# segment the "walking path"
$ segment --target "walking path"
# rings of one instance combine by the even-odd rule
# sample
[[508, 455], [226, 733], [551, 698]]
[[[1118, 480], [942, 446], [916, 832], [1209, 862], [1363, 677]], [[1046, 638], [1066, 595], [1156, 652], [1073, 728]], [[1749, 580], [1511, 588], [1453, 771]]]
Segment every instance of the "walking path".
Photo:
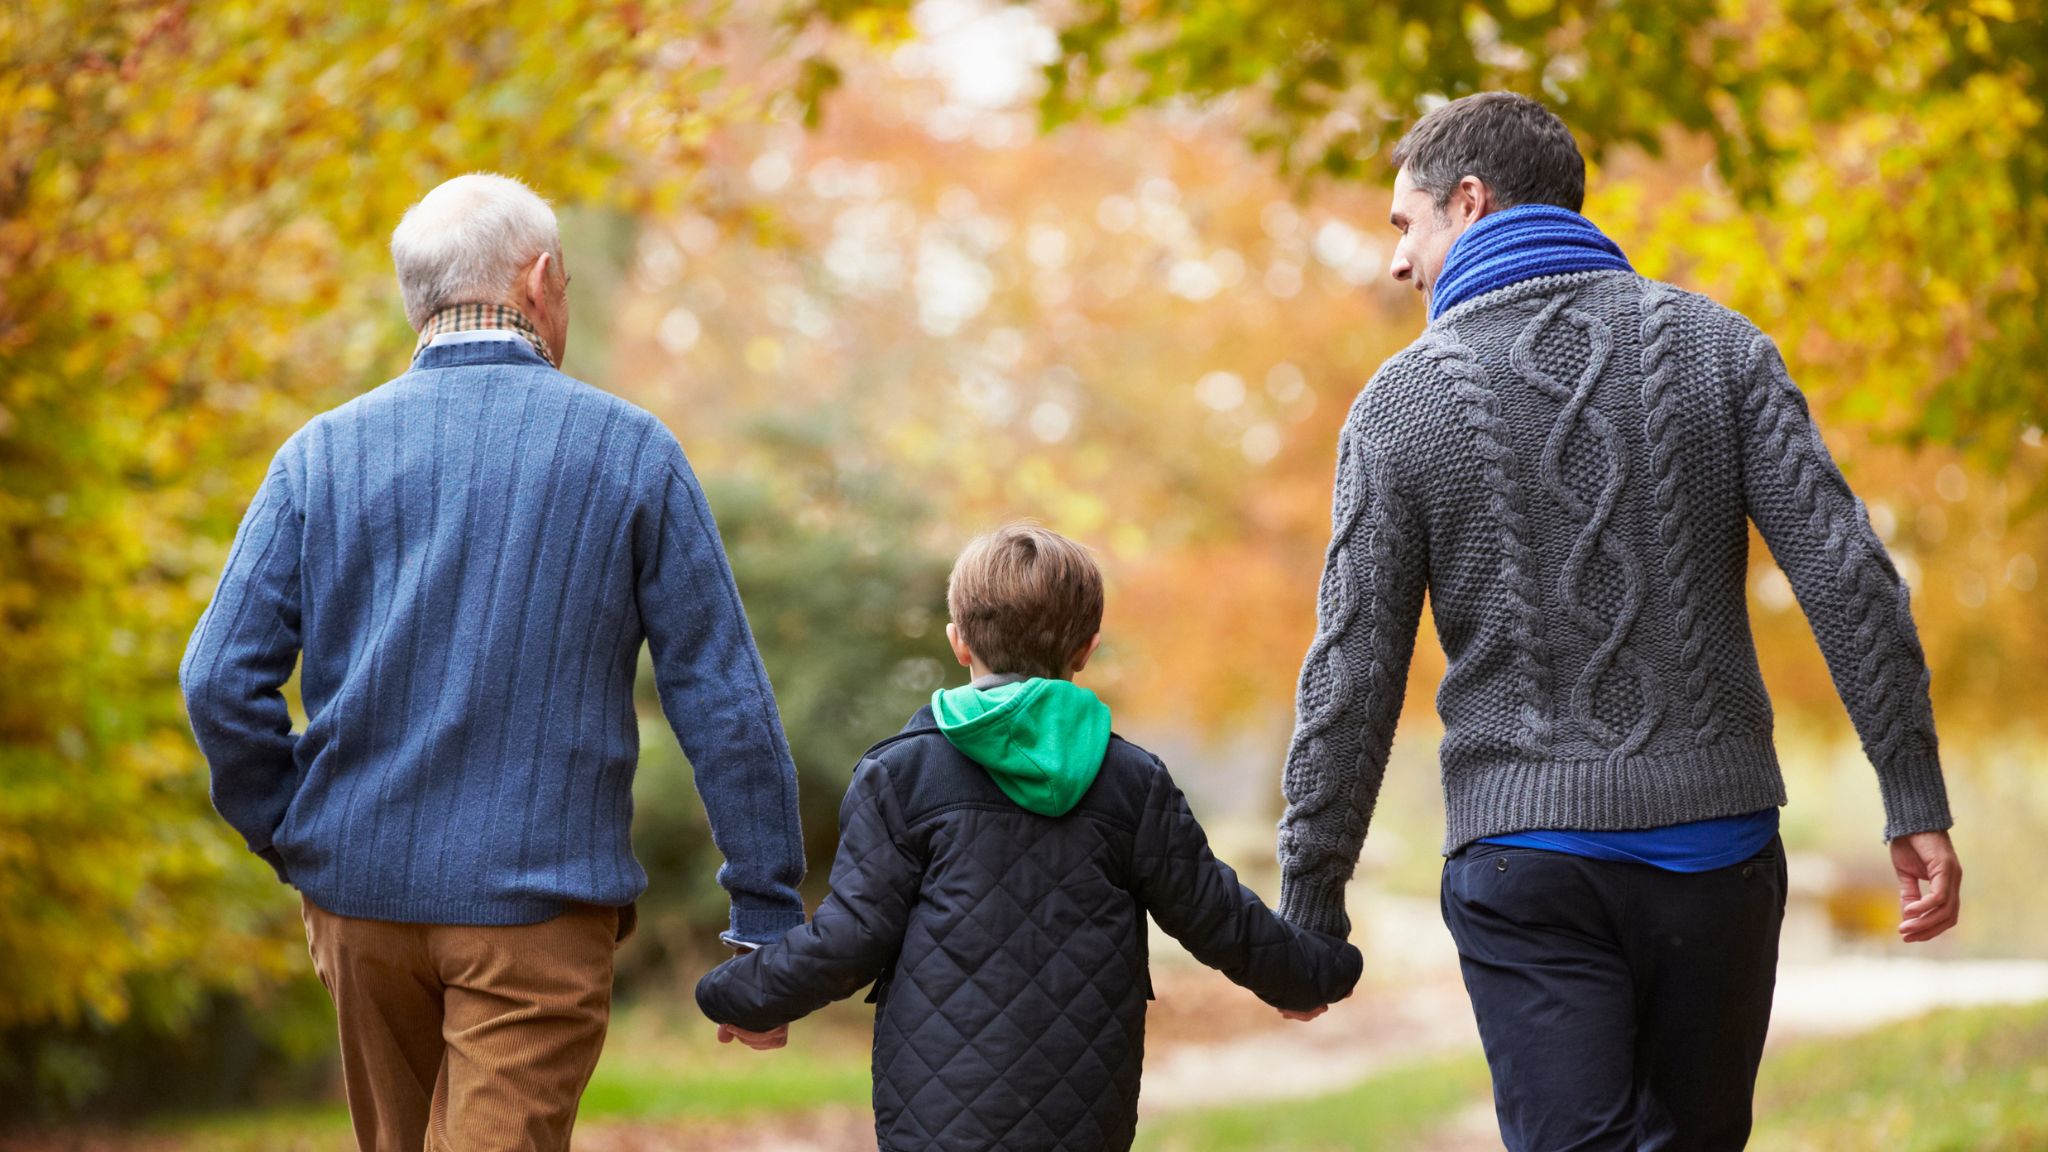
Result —
[[[1156, 1044], [1148, 1058], [1141, 1110], [1146, 1116], [1211, 1105], [1297, 1098], [1335, 1092], [1399, 1065], [1479, 1048], [1477, 1032], [1457, 969], [1454, 949], [1431, 901], [1372, 896], [1358, 910], [1358, 940], [1367, 953], [1372, 982], [1311, 1025], [1292, 1024], [1271, 1014], [1265, 1027], [1214, 1040]], [[1771, 1042], [1863, 1031], [1944, 1008], [2048, 1001], [2048, 960], [1972, 961], [1899, 956], [1895, 948], [1885, 953], [1810, 956], [1781, 963], [1772, 1023]], [[1491, 1152], [1501, 1148], [1489, 1105], [1479, 1101], [1430, 1140], [1423, 1152]], [[1190, 968], [1161, 983], [1161, 994], [1247, 997], [1210, 973]]]
[[[1148, 1056], [1140, 1111], [1148, 1118], [1212, 1106], [1293, 1099], [1337, 1092], [1403, 1065], [1480, 1050], [1453, 949], [1432, 901], [1366, 893], [1354, 909], [1358, 940], [1367, 955], [1368, 977], [1355, 995], [1312, 1023], [1289, 1022], [1220, 975], [1193, 963], [1162, 936], [1152, 941], [1157, 999], [1148, 1018]], [[1772, 1027], [1772, 1041], [1864, 1031], [1937, 1009], [2048, 1001], [2048, 961], [1933, 960], [1893, 946], [1830, 956], [1810, 932], [1788, 938], [1788, 958], [1781, 964]], [[672, 1152], [711, 1147], [738, 1152], [873, 1152], [872, 1116], [862, 1107], [832, 1107], [795, 1114], [728, 1121], [599, 1121], [579, 1125], [576, 1144], [580, 1152]], [[1420, 1144], [1417, 1152], [1496, 1152], [1500, 1147], [1489, 1103], [1478, 1099]], [[34, 1152], [184, 1152], [184, 1140], [75, 1134], [16, 1145]], [[333, 1139], [294, 1141], [294, 1149], [339, 1148], [347, 1139], [338, 1132]]]
[[[1335, 1092], [1402, 1065], [1479, 1049], [1478, 1037], [1450, 941], [1432, 901], [1369, 894], [1354, 911], [1370, 974], [1355, 995], [1312, 1023], [1288, 1022], [1216, 973], [1195, 965], [1164, 938], [1153, 939], [1157, 1000], [1148, 1025], [1148, 1053], [1140, 1112], [1151, 1117], [1202, 1107], [1293, 1099]], [[2048, 1001], [2048, 961], [1949, 961], [1897, 955], [1806, 955], [1781, 964], [1772, 1028], [1773, 1042], [1809, 1036], [1853, 1033], [1941, 1008]], [[709, 1145], [748, 1152], [865, 1152], [875, 1147], [866, 1112], [850, 1108], [716, 1131], [608, 1126], [578, 1141], [592, 1152], [658, 1152]], [[1481, 1099], [1432, 1135], [1417, 1152], [1496, 1152], [1500, 1147], [1490, 1105]]]

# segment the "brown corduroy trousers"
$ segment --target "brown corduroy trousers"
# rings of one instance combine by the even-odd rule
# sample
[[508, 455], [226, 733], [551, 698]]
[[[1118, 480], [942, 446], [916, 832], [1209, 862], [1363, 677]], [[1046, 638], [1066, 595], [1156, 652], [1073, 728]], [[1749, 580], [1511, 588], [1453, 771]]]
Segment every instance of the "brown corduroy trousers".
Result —
[[608, 1025], [616, 946], [631, 932], [634, 909], [580, 905], [542, 924], [498, 927], [424, 925], [344, 917], [302, 901], [313, 965], [336, 1005], [346, 1093], [358, 1146], [365, 1152], [482, 1152], [567, 1149], [580, 1097], [597, 1063]]

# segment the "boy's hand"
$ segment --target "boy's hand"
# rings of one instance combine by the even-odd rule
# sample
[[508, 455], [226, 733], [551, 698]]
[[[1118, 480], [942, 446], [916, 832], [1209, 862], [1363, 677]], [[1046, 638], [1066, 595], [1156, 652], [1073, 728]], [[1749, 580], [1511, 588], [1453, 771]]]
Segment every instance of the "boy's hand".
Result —
[[736, 1040], [753, 1050], [764, 1051], [786, 1047], [788, 1035], [788, 1024], [767, 1032], [752, 1032], [726, 1024], [719, 1024], [718, 1029], [718, 1040], [722, 1045]]

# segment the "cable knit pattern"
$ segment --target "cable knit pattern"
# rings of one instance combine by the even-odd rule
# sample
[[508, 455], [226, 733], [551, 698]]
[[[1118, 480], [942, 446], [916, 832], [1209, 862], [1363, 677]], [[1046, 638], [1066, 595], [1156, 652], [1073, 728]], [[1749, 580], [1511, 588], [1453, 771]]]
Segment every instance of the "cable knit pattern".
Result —
[[[1908, 591], [1869, 524], [1863, 504], [1846, 485], [1819, 436], [1806, 404], [1770, 340], [1759, 333], [1752, 339], [1743, 378], [1748, 387], [1744, 405], [1756, 472], [1750, 486], [1758, 493], [1759, 524], [1809, 617], [1826, 613], [1835, 628], [1847, 633], [1846, 642], [1822, 646], [1835, 684], [1856, 722], [1867, 756], [1879, 766], [1887, 813], [1887, 839], [1921, 829], [1932, 822], [1946, 828], [1949, 816], [1940, 784], [1936, 738], [1928, 690], [1929, 674], [1908, 609]], [[1765, 528], [1765, 516], [1778, 522]]]
[[[1569, 306], [1576, 292], [1567, 289], [1542, 305], [1522, 328], [1510, 351], [1510, 363], [1521, 380], [1560, 403], [1539, 458], [1539, 473], [1546, 488], [1579, 529], [1559, 578], [1558, 597], [1568, 620], [1598, 645], [1573, 682], [1568, 704], [1575, 723], [1618, 760], [1642, 747], [1661, 717], [1662, 703], [1657, 684], [1644, 662], [1625, 646], [1644, 605], [1646, 581], [1640, 561], [1609, 527], [1629, 472], [1629, 450], [1614, 422], [1590, 402], [1611, 354], [1614, 333], [1599, 317]], [[1543, 370], [1536, 357], [1536, 342], [1552, 330], [1561, 316], [1588, 341], [1575, 381], [1568, 384]], [[1599, 717], [1593, 695], [1615, 665], [1623, 665], [1641, 688], [1637, 716], [1624, 732]], [[1596, 494], [1587, 500], [1566, 477], [1564, 456], [1582, 426], [1595, 438]], [[1609, 617], [1587, 601], [1586, 586], [1595, 552], [1617, 566], [1623, 584]]]
[[[1320, 875], [1348, 874], [1364, 839], [1398, 717], [1421, 600], [1420, 562], [1406, 553], [1417, 546], [1417, 534], [1405, 517], [1386, 472], [1386, 457], [1357, 433], [1354, 418], [1340, 439], [1340, 464], [1333, 502], [1333, 529], [1318, 601], [1323, 628], [1307, 656], [1298, 694], [1299, 721], [1283, 782], [1290, 818], [1280, 829], [1280, 852]], [[1293, 891], [1305, 919], [1329, 915], [1306, 889]], [[1341, 883], [1333, 895], [1341, 903]]]
[[1679, 644], [1688, 719], [1696, 746], [1711, 745], [1721, 731], [1715, 708], [1715, 687], [1706, 670], [1706, 634], [1700, 623], [1701, 608], [1696, 595], [1698, 554], [1686, 512], [1673, 421], [1679, 410], [1679, 390], [1673, 385], [1678, 371], [1677, 347], [1680, 291], [1668, 284], [1649, 282], [1643, 295], [1641, 320], [1644, 433], [1650, 448], [1650, 468], [1654, 483], [1658, 539], [1661, 546], [1665, 596]]
[[1619, 270], [1531, 278], [1447, 309], [1415, 343], [1388, 361], [1352, 407], [1342, 435], [1316, 635], [1301, 673], [1298, 722], [1283, 775], [1282, 913], [1305, 928], [1346, 932], [1343, 897], [1374, 808], [1402, 698], [1425, 589], [1448, 661], [1440, 694], [1447, 853], [1479, 838], [1532, 829], [1633, 830], [1748, 813], [1786, 801], [1746, 607], [1750, 520], [1790, 579], [1879, 778], [1889, 837], [1950, 826], [1922, 656], [1903, 585], [1772, 346], [1746, 319], [1702, 297]]
[[1449, 380], [1465, 411], [1466, 422], [1475, 432], [1473, 446], [1483, 460], [1488, 506], [1499, 524], [1500, 577], [1507, 604], [1517, 678], [1519, 728], [1516, 733], [1517, 746], [1529, 754], [1542, 754], [1551, 741], [1550, 660], [1543, 636], [1544, 617], [1521, 485], [1515, 474], [1514, 451], [1500, 400], [1473, 350], [1458, 340], [1454, 329], [1446, 329], [1441, 339], [1425, 337], [1425, 354]]

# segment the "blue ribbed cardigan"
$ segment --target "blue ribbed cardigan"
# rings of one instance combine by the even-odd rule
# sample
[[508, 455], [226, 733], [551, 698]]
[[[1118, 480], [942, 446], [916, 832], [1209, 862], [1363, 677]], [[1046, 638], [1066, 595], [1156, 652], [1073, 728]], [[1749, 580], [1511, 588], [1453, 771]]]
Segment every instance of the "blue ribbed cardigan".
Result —
[[[804, 919], [795, 887], [804, 872], [794, 765], [710, 510], [676, 439], [652, 414], [552, 369], [523, 341], [485, 341], [423, 348], [408, 373], [312, 421], [282, 446], [242, 522], [220, 582], [189, 643], [180, 671], [190, 722], [209, 763], [214, 806], [279, 873], [321, 907], [343, 915], [424, 923], [496, 925], [543, 921], [575, 902], [622, 906], [643, 892], [647, 878], [630, 851], [631, 789], [640, 744], [632, 691], [642, 639], [650, 645], [661, 704], [692, 765], [720, 849], [736, 938], [766, 943]], [[307, 729], [294, 734], [281, 690], [299, 657]]]

